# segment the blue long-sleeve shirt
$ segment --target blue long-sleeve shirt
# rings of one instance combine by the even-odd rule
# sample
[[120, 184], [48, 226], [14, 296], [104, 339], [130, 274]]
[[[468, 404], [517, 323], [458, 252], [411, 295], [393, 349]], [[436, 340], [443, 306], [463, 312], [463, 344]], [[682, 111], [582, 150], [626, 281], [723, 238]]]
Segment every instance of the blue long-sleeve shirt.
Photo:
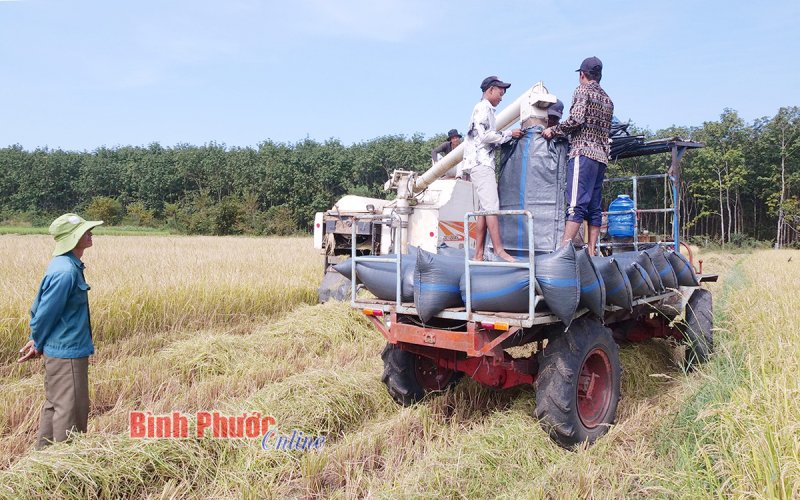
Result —
[[88, 356], [94, 353], [89, 315], [88, 294], [89, 286], [85, 281], [83, 273], [84, 265], [71, 251], [66, 254], [54, 257], [49, 264], [31, 308], [31, 337], [37, 350], [47, 356], [59, 358], [78, 358]]

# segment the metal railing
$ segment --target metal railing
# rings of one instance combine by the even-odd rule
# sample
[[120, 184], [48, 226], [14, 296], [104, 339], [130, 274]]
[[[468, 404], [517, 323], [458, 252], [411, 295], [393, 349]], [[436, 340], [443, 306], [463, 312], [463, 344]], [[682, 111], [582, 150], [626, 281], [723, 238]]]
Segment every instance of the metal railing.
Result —
[[[396, 229], [401, 228], [403, 222], [399, 215], [392, 213], [388, 215], [371, 215], [355, 216], [351, 229], [351, 249], [352, 253], [351, 280], [351, 306], [355, 308], [356, 304], [357, 283], [356, 280], [356, 270], [358, 262], [387, 262], [396, 264], [396, 307], [402, 307], [402, 287], [401, 278], [403, 241], [402, 240], [403, 231], [396, 231]], [[356, 236], [357, 220], [370, 220], [374, 223], [383, 224], [389, 222], [393, 232], [393, 241], [400, 241], [395, 250], [395, 257], [375, 257], [357, 256], [357, 247]], [[394, 239], [399, 233], [399, 240]], [[396, 251], [398, 247], [401, 251]], [[393, 223], [397, 220], [397, 224]]]
[[[465, 312], [445, 310], [435, 315], [441, 318], [468, 321], [498, 321], [498, 316], [490, 314], [481, 314], [472, 311], [471, 267], [502, 267], [527, 269], [529, 274], [529, 306], [527, 316], [523, 318], [503, 318], [510, 326], [529, 327], [535, 324], [548, 324], [559, 320], [552, 315], [543, 315], [539, 318], [535, 318], [535, 309], [541, 297], [537, 293], [535, 273], [533, 226], [533, 216], [528, 210], [502, 210], [498, 211], [469, 212], [465, 214], [464, 224], [466, 291]], [[470, 261], [469, 256], [469, 219], [484, 215], [508, 215], [525, 216], [527, 220], [529, 258], [527, 262], [502, 262]], [[399, 314], [417, 315], [416, 308], [404, 306], [402, 302], [402, 255], [403, 242], [402, 219], [396, 214], [388, 215], [371, 215], [355, 216], [354, 220], [370, 220], [374, 223], [390, 225], [395, 251], [395, 257], [358, 256], [355, 241], [355, 222], [352, 229], [353, 234], [351, 280], [351, 307], [357, 308], [361, 305], [372, 305], [369, 299], [362, 301], [357, 300], [356, 267], [359, 262], [382, 262], [395, 263], [396, 287], [393, 308]]]
[[[632, 193], [633, 207], [627, 210], [604, 211], [603, 214], [608, 216], [615, 215], [633, 214], [634, 218], [633, 233], [633, 244], [634, 250], [638, 250], [639, 244], [639, 214], [644, 213], [673, 213], [672, 222], [674, 250], [679, 251], [679, 217], [678, 194], [675, 177], [668, 174], [653, 174], [649, 175], [635, 176], [612, 178], [604, 179], [604, 182], [619, 182], [632, 181]], [[638, 182], [641, 180], [651, 180], [654, 179], [670, 179], [672, 199], [672, 208], [638, 209]], [[597, 247], [598, 252], [603, 247], [626, 246], [631, 243], [600, 243], [598, 240]]]
[[[468, 316], [472, 314], [471, 267], [500, 267], [529, 269], [529, 319], [533, 320], [537, 299], [535, 288], [535, 270], [533, 224], [533, 215], [527, 210], [500, 210], [492, 211], [466, 212], [464, 219], [464, 232], [468, 233], [469, 223], [470, 218], [482, 216], [526, 216], [528, 240], [528, 262], [510, 262], [500, 261], [496, 262], [476, 261], [471, 261], [469, 257], [469, 244], [465, 245], [465, 254], [466, 312]], [[465, 242], [469, 242], [468, 234], [465, 233]]]

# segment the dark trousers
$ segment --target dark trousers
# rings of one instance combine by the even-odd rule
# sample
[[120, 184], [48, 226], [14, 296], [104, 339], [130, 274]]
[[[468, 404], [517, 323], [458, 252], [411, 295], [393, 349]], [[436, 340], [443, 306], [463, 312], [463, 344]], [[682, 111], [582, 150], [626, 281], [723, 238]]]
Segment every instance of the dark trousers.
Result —
[[590, 226], [600, 227], [602, 223], [602, 186], [607, 165], [583, 156], [578, 156], [568, 160], [566, 196], [567, 205], [566, 220], [580, 223], [586, 220]]
[[87, 428], [89, 408], [88, 369], [88, 357], [69, 359], [48, 357], [43, 355], [45, 370], [45, 388], [46, 400], [42, 409], [37, 446], [39, 450], [53, 442], [65, 441], [71, 432], [86, 432]]

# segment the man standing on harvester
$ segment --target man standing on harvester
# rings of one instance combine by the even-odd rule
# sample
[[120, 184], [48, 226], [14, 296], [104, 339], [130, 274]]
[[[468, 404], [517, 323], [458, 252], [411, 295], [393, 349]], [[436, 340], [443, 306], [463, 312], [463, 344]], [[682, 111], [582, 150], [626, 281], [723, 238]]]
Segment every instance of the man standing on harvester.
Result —
[[[481, 101], [474, 107], [466, 135], [463, 164], [463, 171], [468, 173], [477, 193], [481, 211], [494, 211], [499, 210], [498, 190], [495, 169], [495, 149], [512, 139], [518, 139], [524, 135], [521, 129], [508, 130], [501, 132], [496, 131], [495, 110], [510, 84], [502, 81], [497, 76], [489, 76], [483, 80], [480, 87], [483, 93]], [[514, 260], [504, 249], [501, 239], [497, 216], [478, 216], [477, 221], [476, 247], [475, 260], [483, 260], [484, 256], [485, 239], [487, 227], [492, 242], [494, 254], [505, 261], [513, 262]]]
[[596, 57], [589, 57], [583, 61], [578, 71], [580, 84], [574, 93], [568, 119], [555, 126], [545, 129], [541, 134], [547, 139], [565, 136], [570, 136], [570, 148], [567, 176], [567, 208], [565, 229], [561, 244], [569, 243], [576, 235], [582, 222], [586, 220], [589, 225], [588, 248], [590, 255], [594, 255], [602, 221], [602, 186], [610, 151], [609, 142], [609, 135], [613, 112], [613, 102], [599, 84], [602, 77], [602, 62]]
[[432, 164], [434, 164], [448, 154], [460, 144], [462, 139], [462, 136], [457, 129], [451, 129], [448, 133], [448, 140], [442, 143], [432, 150], [431, 156]]
[[[448, 133], [448, 140], [442, 143], [432, 150], [431, 156], [432, 164], [435, 164], [448, 154], [460, 144], [463, 137], [458, 131], [457, 129], [451, 129]], [[457, 166], [453, 167], [445, 173], [443, 177], [448, 178], [457, 177], [460, 173], [460, 162]]]

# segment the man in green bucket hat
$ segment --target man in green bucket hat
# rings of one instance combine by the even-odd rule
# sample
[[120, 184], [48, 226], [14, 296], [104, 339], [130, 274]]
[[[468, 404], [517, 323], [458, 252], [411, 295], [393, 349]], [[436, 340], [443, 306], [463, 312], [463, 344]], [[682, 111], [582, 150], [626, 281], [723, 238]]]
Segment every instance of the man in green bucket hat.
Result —
[[87, 432], [89, 405], [88, 376], [88, 357], [94, 353], [89, 313], [88, 296], [89, 287], [84, 278], [84, 265], [81, 259], [85, 250], [92, 245], [92, 229], [104, 221], [87, 221], [75, 214], [69, 213], [57, 218], [50, 226], [49, 233], [54, 236], [56, 243], [52, 259], [49, 264], [31, 309], [30, 339], [20, 351], [20, 363], [39, 356], [44, 358], [46, 400], [41, 414], [37, 448], [41, 449], [51, 443], [65, 441], [72, 432]]

